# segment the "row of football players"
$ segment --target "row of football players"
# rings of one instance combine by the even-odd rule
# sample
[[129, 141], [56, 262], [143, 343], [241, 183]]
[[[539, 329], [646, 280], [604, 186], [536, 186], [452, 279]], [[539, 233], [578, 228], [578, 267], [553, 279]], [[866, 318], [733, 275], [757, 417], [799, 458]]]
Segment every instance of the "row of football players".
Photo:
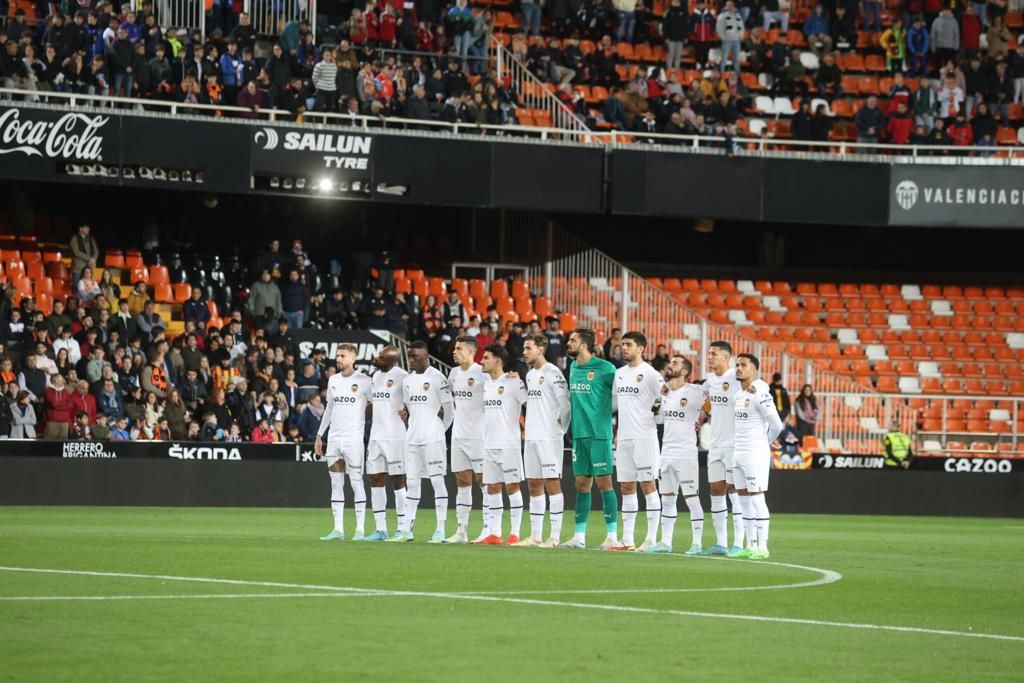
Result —
[[[648, 534], [638, 550], [667, 553], [672, 549], [677, 494], [682, 493], [690, 511], [692, 542], [689, 553], [702, 553], [703, 514], [697, 494], [697, 430], [709, 411], [712, 417], [711, 495], [717, 541], [707, 554], [767, 554], [767, 512], [738, 512], [766, 490], [769, 453], [763, 406], [768, 386], [756, 379], [757, 359], [740, 354], [736, 369], [730, 368], [731, 349], [721, 341], [712, 345], [708, 360], [713, 373], [703, 385], [690, 383], [691, 363], [681, 356], [673, 357], [663, 375], [642, 360], [646, 341], [640, 333], [629, 333], [624, 348], [626, 363], [603, 388], [590, 370], [569, 388], [560, 370], [545, 361], [546, 336], [529, 337], [523, 355], [530, 368], [525, 382], [506, 370], [507, 354], [496, 344], [484, 350], [482, 367], [472, 362], [477, 350], [475, 338], [463, 337], [456, 342], [456, 363], [449, 378], [430, 366], [425, 346], [413, 343], [409, 352], [410, 373], [397, 366], [398, 351], [388, 347], [375, 362], [379, 369], [372, 379], [354, 371], [355, 347], [341, 345], [337, 356], [339, 371], [329, 382], [327, 407], [316, 444], [317, 453], [326, 455], [330, 471], [335, 527], [324, 540], [343, 539], [344, 477], [348, 472], [355, 499], [357, 540], [411, 541], [423, 478], [431, 479], [438, 525], [430, 542], [467, 543], [473, 480], [483, 489], [484, 526], [475, 543], [501, 544], [504, 513], [502, 489], [507, 493], [511, 520], [510, 545], [559, 546], [564, 505], [561, 489], [562, 439], [575, 413], [592, 423], [606, 421], [610, 435], [611, 410], [619, 411], [618, 452], [615, 459], [623, 492], [623, 536], [618, 540], [613, 521], [602, 549], [633, 550], [638, 486], [647, 502]], [[452, 426], [451, 468], [456, 478], [458, 531], [448, 539], [444, 533], [448, 513], [445, 432]], [[371, 404], [373, 416], [366, 470], [371, 482], [371, 502], [377, 530], [366, 536], [363, 526], [366, 500], [363, 478], [363, 422]], [[386, 528], [386, 479], [391, 478], [399, 524], [396, 534], [388, 536]], [[733, 498], [737, 533], [731, 550], [725, 549], [726, 490]], [[531, 535], [520, 540], [524, 470], [530, 493]], [[580, 352], [590, 364], [593, 336], [582, 331], [569, 340], [570, 351]], [[740, 453], [756, 452], [756, 457], [733, 469], [733, 432], [762, 438], [740, 440]], [[561, 546], [583, 547], [589, 506], [576, 514], [577, 533]], [[574, 471], [588, 492], [594, 474], [600, 486], [603, 472], [579, 470], [574, 448]], [[606, 465], [609, 490], [612, 462], [580, 462], [580, 466]], [[518, 418], [526, 406], [525, 451]], [[546, 541], [541, 534], [549, 502], [550, 533]], [[662, 447], [658, 447], [656, 421], [665, 423]], [[734, 409], [733, 396], [740, 391], [749, 395]], [[607, 416], [602, 401], [602, 389], [607, 390]], [[743, 531], [750, 540], [750, 549], [743, 549]], [[754, 525], [761, 522], [759, 549]], [[732, 487], [733, 474], [746, 487]], [[618, 516], [612, 499], [611, 520]], [[659, 522], [663, 540], [657, 541]]]

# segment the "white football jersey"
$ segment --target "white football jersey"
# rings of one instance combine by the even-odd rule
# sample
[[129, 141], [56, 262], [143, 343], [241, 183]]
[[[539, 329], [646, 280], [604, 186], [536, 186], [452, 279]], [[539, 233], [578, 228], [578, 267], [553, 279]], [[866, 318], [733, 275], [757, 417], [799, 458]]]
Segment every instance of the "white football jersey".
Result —
[[[403, 381], [404, 400], [409, 415], [406, 436], [406, 443], [418, 445], [445, 441], [445, 433], [453, 418], [453, 402], [449, 384], [447, 378], [437, 368], [429, 367], [422, 373], [408, 373]], [[443, 417], [438, 416], [443, 410]]]
[[613, 396], [618, 412], [618, 439], [657, 438], [657, 432], [654, 407], [661, 397], [661, 390], [665, 383], [663, 376], [647, 363], [643, 362], [636, 367], [625, 366], [616, 370], [613, 385]]
[[568, 392], [568, 385], [562, 372], [551, 363], [545, 363], [540, 369], [530, 369], [527, 375], [526, 382], [528, 396], [526, 418], [525, 433], [527, 441], [557, 440], [561, 441], [569, 425], [570, 415]]
[[527, 402], [527, 392], [522, 380], [502, 375], [498, 380], [489, 378], [484, 387], [484, 446], [489, 449], [521, 449], [521, 440], [520, 417], [523, 405]]
[[695, 423], [702, 411], [705, 399], [703, 386], [688, 383], [675, 390], [670, 389], [663, 397], [660, 412], [664, 427], [661, 453], [662, 457], [697, 457], [698, 445]]
[[483, 371], [479, 364], [474, 363], [467, 371], [458, 366], [453, 367], [449, 375], [449, 381], [454, 401], [454, 421], [452, 432], [452, 439], [483, 439], [483, 400], [484, 384], [488, 377]]
[[386, 372], [378, 371], [372, 378], [372, 423], [370, 437], [370, 441], [404, 441], [406, 437], [406, 425], [399, 415], [404, 406], [403, 380], [408, 374], [403, 368], [396, 366]]
[[734, 419], [735, 423], [734, 454], [768, 454], [770, 450], [770, 442], [774, 440], [783, 429], [783, 425], [778, 413], [768, 384], [759, 378], [753, 382], [747, 392], [741, 389], [734, 395]]
[[362, 442], [364, 437], [366, 410], [372, 391], [372, 382], [370, 377], [361, 372], [356, 371], [346, 377], [339, 373], [334, 374], [328, 381], [326, 405], [318, 432], [321, 437], [326, 437], [329, 442]]
[[720, 376], [710, 372], [707, 376], [704, 384], [705, 394], [710, 404], [711, 439], [709, 448], [733, 448], [734, 433], [733, 399], [740, 385], [736, 378], [735, 369], [731, 368]]

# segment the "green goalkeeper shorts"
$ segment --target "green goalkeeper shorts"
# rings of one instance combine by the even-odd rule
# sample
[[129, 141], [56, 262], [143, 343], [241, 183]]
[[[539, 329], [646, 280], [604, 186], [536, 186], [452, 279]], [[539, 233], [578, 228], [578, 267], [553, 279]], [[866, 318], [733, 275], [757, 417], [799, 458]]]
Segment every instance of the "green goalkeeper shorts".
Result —
[[613, 474], [613, 456], [611, 439], [578, 438], [573, 440], [572, 461], [574, 476], [604, 476]]

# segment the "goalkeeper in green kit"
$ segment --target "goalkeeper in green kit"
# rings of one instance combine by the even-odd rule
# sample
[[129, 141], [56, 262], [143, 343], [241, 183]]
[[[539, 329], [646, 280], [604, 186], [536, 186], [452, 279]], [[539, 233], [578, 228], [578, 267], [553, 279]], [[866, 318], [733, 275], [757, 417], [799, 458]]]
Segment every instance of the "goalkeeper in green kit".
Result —
[[567, 345], [567, 353], [574, 361], [570, 368], [569, 393], [573, 439], [573, 468], [576, 484], [575, 535], [558, 547], [579, 549], [586, 548], [586, 530], [591, 507], [591, 491], [595, 480], [601, 493], [607, 537], [600, 547], [605, 550], [622, 548], [617, 536], [617, 497], [612, 485], [613, 462], [612, 435], [612, 388], [616, 369], [610, 362], [594, 356], [595, 336], [593, 330], [579, 329], [570, 335]]

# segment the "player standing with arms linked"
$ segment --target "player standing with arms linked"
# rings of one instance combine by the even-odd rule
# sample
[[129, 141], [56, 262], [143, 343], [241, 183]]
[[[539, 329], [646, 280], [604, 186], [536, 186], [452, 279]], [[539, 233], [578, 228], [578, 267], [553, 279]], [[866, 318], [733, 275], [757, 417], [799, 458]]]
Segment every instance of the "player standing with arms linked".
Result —
[[326, 456], [331, 483], [331, 505], [334, 521], [334, 529], [320, 539], [327, 541], [345, 539], [344, 526], [344, 479], [347, 471], [352, 486], [356, 518], [355, 540], [363, 540], [366, 498], [363, 480], [365, 418], [372, 389], [372, 381], [367, 375], [355, 371], [356, 347], [350, 344], [340, 344], [337, 350], [336, 361], [338, 372], [328, 380], [326, 405], [314, 445], [314, 452], [319, 456]]
[[527, 399], [526, 388], [519, 377], [506, 374], [509, 355], [501, 344], [491, 344], [485, 348], [482, 364], [488, 379], [484, 386], [484, 466], [483, 479], [486, 486], [485, 511], [485, 536], [479, 543], [491, 545], [503, 545], [502, 535], [503, 517], [502, 485], [508, 494], [511, 522], [508, 544], [518, 544], [523, 508], [523, 499], [520, 486], [523, 476], [522, 439], [519, 419]]
[[406, 426], [400, 415], [404, 405], [403, 381], [408, 373], [398, 365], [399, 351], [393, 346], [385, 346], [373, 363], [379, 369], [372, 377], [372, 422], [366, 466], [370, 479], [371, 503], [376, 529], [373, 533], [365, 537], [366, 541], [387, 541], [387, 495], [385, 484], [389, 475], [394, 489], [396, 514], [400, 528], [404, 519], [406, 486], [405, 479], [404, 446], [406, 435]]
[[[733, 398], [739, 386], [735, 370], [729, 366], [733, 351], [730, 343], [716, 340], [709, 345], [708, 356], [709, 373], [704, 384], [707, 401], [704, 409], [711, 414], [711, 442], [708, 455], [708, 471], [711, 505], [711, 515], [716, 537], [715, 545], [704, 551], [704, 555], [725, 555], [730, 552], [740, 552], [743, 548], [744, 528], [741, 497], [734, 484], [732, 471], [734, 466], [733, 445], [734, 431]], [[728, 545], [728, 509], [726, 503], [727, 494], [732, 504], [734, 523], [734, 542], [731, 551]]]
[[437, 526], [430, 543], [443, 543], [447, 512], [447, 491], [444, 477], [447, 467], [445, 434], [453, 419], [453, 401], [447, 378], [438, 370], [430, 366], [427, 345], [419, 340], [409, 345], [408, 352], [410, 371], [403, 381], [405, 411], [408, 421], [404, 453], [407, 478], [406, 507], [404, 525], [388, 542], [413, 541], [413, 530], [420, 499], [422, 479], [429, 478], [433, 488]]
[[[478, 486], [483, 489], [482, 481], [484, 456], [484, 419], [483, 408], [485, 375], [480, 365], [474, 362], [478, 346], [475, 336], [460, 336], [455, 339], [454, 358], [457, 364], [450, 372], [449, 379], [454, 401], [454, 418], [451, 441], [451, 469], [457, 480], [456, 508], [458, 527], [456, 533], [444, 542], [449, 543], [468, 543], [468, 523], [472, 507], [472, 484], [475, 477]], [[485, 518], [487, 513], [487, 499], [485, 494], [483, 507]], [[486, 535], [486, 529], [477, 540], [482, 541]]]
[[775, 406], [769, 385], [759, 378], [759, 360], [752, 354], [742, 353], [737, 356], [736, 375], [742, 386], [734, 398], [735, 439], [734, 444], [735, 463], [734, 481], [737, 486], [743, 486], [748, 494], [742, 498], [745, 504], [744, 517], [749, 548], [733, 556], [752, 559], [769, 559], [768, 543], [770, 518], [765, 498], [771, 465], [771, 449], [780, 447], [776, 439], [783, 429], [783, 424]]
[[[525, 546], [556, 547], [560, 539], [564, 506], [564, 497], [561, 490], [561, 480], [563, 457], [563, 439], [570, 422], [570, 412], [567, 382], [559, 369], [544, 358], [549, 344], [547, 335], [537, 334], [526, 337], [523, 349], [524, 360], [531, 368], [527, 375], [527, 406], [525, 428], [525, 468], [530, 494], [531, 536], [516, 545]], [[547, 541], [543, 541], [543, 526], [546, 503], [545, 492], [550, 498], [551, 533]]]
[[612, 387], [616, 369], [610, 362], [592, 355], [596, 344], [594, 332], [588, 329], [578, 329], [570, 335], [567, 345], [567, 353], [574, 361], [570, 368], [569, 392], [573, 438], [573, 469], [576, 483], [575, 532], [573, 537], [558, 547], [579, 549], [586, 548], [586, 532], [591, 506], [591, 490], [595, 482], [601, 494], [607, 535], [600, 548], [605, 549], [622, 548], [617, 538], [617, 497], [612, 485], [613, 460], [612, 451]]
[[[665, 385], [663, 376], [642, 359], [647, 342], [645, 335], [632, 330], [622, 336], [622, 355], [627, 364], [616, 371], [613, 386], [613, 400], [618, 413], [618, 426], [615, 459], [622, 496], [622, 518], [623, 524], [622, 549], [645, 551], [655, 546], [662, 507], [656, 484], [659, 467], [659, 450], [656, 421], [661, 402], [662, 389]], [[634, 530], [639, 507], [637, 493], [638, 484], [645, 496], [648, 524], [645, 542], [638, 548], [634, 547]]]
[[673, 355], [664, 373], [668, 383], [664, 391], [659, 417], [664, 425], [660, 462], [659, 487], [662, 498], [662, 541], [647, 552], [666, 553], [672, 552], [674, 529], [677, 516], [677, 494], [682, 493], [689, 510], [692, 534], [692, 544], [685, 554], [701, 555], [704, 515], [698, 493], [699, 474], [697, 430], [705, 399], [703, 387], [688, 382], [692, 369], [692, 362], [680, 355]]

